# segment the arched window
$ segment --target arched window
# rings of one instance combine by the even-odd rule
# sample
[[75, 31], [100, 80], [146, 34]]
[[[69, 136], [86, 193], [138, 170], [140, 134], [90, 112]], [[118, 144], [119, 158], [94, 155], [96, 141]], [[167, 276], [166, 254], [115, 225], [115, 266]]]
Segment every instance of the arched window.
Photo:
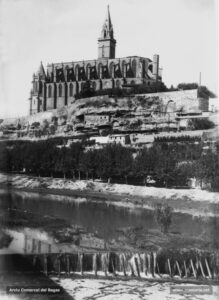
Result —
[[102, 80], [100, 80], [100, 82], [99, 89], [102, 90]]
[[136, 77], [136, 67], [137, 65], [136, 60], [133, 60], [132, 63], [132, 67], [133, 77]]
[[69, 88], [69, 96], [72, 97], [73, 95], [73, 85], [74, 84], [70, 83]]
[[126, 77], [126, 68], [125, 61], [122, 61], [122, 76], [125, 77]]
[[92, 85], [93, 89], [96, 90], [96, 82], [93, 82]]
[[81, 89], [79, 90], [83, 91], [84, 85], [83, 81], [81, 84]]
[[79, 65], [76, 65], [75, 70], [75, 75], [77, 81], [78, 79], [78, 75]]
[[111, 79], [113, 76], [114, 78], [114, 64], [112, 61], [109, 67], [109, 71]]
[[116, 87], [118, 88], [122, 87], [121, 86], [120, 80], [116, 80]]
[[51, 98], [52, 94], [52, 88], [50, 84], [48, 87], [48, 98]]
[[98, 76], [101, 80], [102, 78], [102, 64], [101, 62], [98, 66]]
[[61, 96], [62, 98], [62, 85], [60, 83], [58, 88], [59, 94], [58, 92], [60, 98]]
[[86, 74], [88, 81], [90, 78], [90, 69], [91, 65], [89, 64], [87, 64], [86, 69]]

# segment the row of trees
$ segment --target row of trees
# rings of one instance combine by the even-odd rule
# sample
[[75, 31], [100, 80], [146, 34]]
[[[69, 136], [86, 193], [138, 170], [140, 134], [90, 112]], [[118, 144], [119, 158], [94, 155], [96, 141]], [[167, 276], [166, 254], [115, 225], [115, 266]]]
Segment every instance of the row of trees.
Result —
[[179, 136], [159, 136], [154, 138], [155, 142], [186, 142], [184, 141], [189, 142], [201, 142], [201, 137], [197, 136], [183, 135]]
[[85, 147], [83, 143], [74, 143], [69, 147], [57, 145], [57, 141], [47, 140], [46, 141], [34, 142], [21, 141], [17, 142], [0, 142], [0, 170], [7, 172], [22, 172], [39, 176], [47, 176], [64, 177], [76, 179], [101, 178], [102, 180], [115, 182], [147, 184], [148, 175], [153, 178], [158, 186], [186, 186], [188, 178], [195, 177], [201, 180], [211, 182], [214, 189], [219, 187], [219, 146], [216, 152], [209, 151], [203, 155], [201, 142], [197, 144], [185, 143], [156, 143], [149, 149], [145, 148], [136, 153], [132, 149], [123, 147], [119, 144], [112, 144], [106, 145], [103, 149], [99, 149], [84, 151]]

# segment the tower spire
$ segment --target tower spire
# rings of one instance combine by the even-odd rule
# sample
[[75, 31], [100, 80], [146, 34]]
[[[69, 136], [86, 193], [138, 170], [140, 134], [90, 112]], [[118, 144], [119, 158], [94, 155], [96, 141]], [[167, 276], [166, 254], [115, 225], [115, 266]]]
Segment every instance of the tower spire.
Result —
[[107, 14], [104, 23], [102, 27], [101, 35], [98, 41], [99, 46], [98, 47], [98, 58], [115, 58], [115, 50], [116, 40], [114, 39], [114, 35], [112, 23], [110, 14], [109, 5], [107, 5]]
[[41, 60], [39, 68], [37, 72], [37, 75], [43, 78], [44, 79], [46, 75], [45, 72], [44, 67], [42, 62]]
[[107, 5], [108, 21], [109, 27], [110, 28], [112, 28], [112, 26], [110, 14], [109, 5]]
[[109, 4], [107, 7], [107, 15], [103, 25], [101, 34], [101, 38], [113, 38], [113, 28], [111, 20], [110, 12], [109, 8]]

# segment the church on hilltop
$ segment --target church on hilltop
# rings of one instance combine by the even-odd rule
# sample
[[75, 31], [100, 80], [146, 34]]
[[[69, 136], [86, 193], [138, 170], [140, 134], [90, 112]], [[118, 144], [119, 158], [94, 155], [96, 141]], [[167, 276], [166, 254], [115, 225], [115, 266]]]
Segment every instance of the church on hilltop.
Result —
[[142, 84], [152, 86], [162, 82], [161, 73], [159, 66], [159, 55], [154, 55], [152, 60], [146, 57], [134, 56], [130, 56], [119, 58], [115, 58], [116, 48], [116, 42], [115, 38], [108, 5], [107, 15], [101, 31], [100, 37], [98, 40], [98, 58], [94, 60], [87, 60], [48, 64], [45, 72], [42, 61], [37, 72], [33, 74], [32, 87], [30, 95], [30, 115], [40, 112], [46, 111], [70, 105], [75, 101], [75, 96], [81, 92], [85, 83], [89, 82], [93, 90], [109, 89], [114, 88], [120, 88]]

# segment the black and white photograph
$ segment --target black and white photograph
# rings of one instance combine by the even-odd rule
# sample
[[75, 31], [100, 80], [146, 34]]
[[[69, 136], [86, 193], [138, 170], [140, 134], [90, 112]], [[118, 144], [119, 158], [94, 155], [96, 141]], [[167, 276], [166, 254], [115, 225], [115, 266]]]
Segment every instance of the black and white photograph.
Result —
[[219, 51], [219, 0], [0, 0], [0, 300], [219, 300]]

